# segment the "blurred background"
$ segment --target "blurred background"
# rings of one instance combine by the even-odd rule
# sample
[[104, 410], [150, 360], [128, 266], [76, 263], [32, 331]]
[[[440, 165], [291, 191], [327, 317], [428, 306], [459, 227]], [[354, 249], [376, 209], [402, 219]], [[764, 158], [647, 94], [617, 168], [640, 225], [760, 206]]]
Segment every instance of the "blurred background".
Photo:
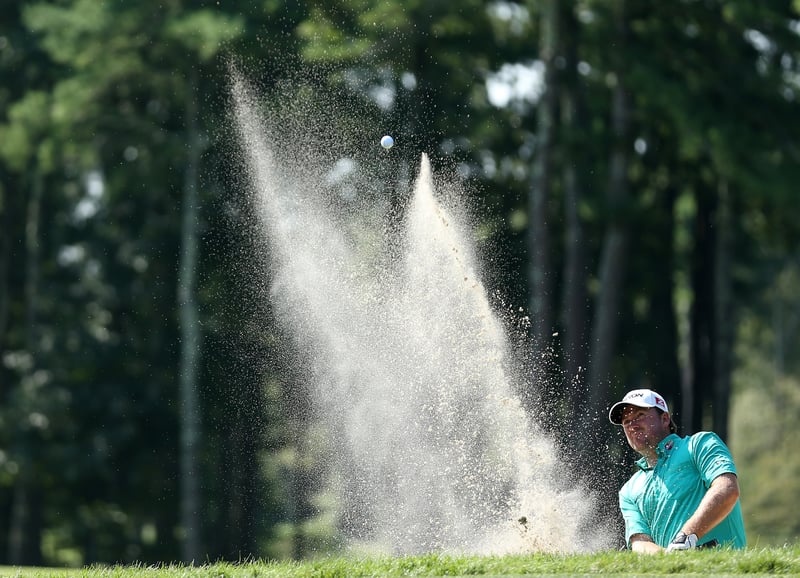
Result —
[[268, 101], [316, 91], [332, 104], [336, 122], [375, 125], [374, 147], [384, 133], [396, 137], [397, 181], [412, 173], [420, 153], [429, 152], [434, 168], [459, 176], [473, 211], [474, 241], [485, 265], [484, 284], [502, 306], [529, 320], [514, 327], [537, 388], [521, 394], [533, 417], [557, 439], [565, 461], [600, 490], [610, 512], [633, 459], [621, 434], [607, 423], [606, 408], [629, 388], [652, 387], [667, 396], [683, 434], [713, 428], [729, 443], [737, 460], [750, 545], [764, 546], [796, 541], [800, 531], [800, 424], [800, 190], [800, 2], [787, 0], [576, 1], [304, 0], [1, 0], [0, 48], [0, 565], [73, 565], [114, 562], [309, 557], [341, 548], [313, 454], [305, 450], [307, 392], [288, 356], [282, 333], [271, 321], [267, 252], [259, 240], [231, 133], [230, 64], [237, 64]]

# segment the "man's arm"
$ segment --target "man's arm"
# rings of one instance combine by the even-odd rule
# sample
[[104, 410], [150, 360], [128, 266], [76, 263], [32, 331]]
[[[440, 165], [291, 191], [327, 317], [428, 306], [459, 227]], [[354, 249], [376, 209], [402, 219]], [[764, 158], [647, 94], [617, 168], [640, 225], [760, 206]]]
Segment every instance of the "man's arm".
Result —
[[[739, 496], [739, 487], [736, 475], [731, 473], [725, 473], [714, 479], [705, 496], [694, 513], [684, 524], [681, 531], [686, 534], [695, 534], [699, 539], [710, 531], [726, 517], [734, 507]], [[630, 537], [631, 550], [638, 553], [649, 554], [662, 552], [666, 550], [654, 543], [651, 536], [647, 534], [635, 534]]]
[[739, 489], [737, 477], [734, 473], [724, 473], [714, 479], [698, 507], [690, 518], [683, 524], [681, 531], [685, 534], [695, 534], [699, 539], [709, 532], [727, 516], [733, 509], [739, 497]]
[[631, 551], [642, 554], [655, 554], [663, 551], [664, 549], [656, 544], [650, 535], [646, 534], [634, 534], [630, 536]]

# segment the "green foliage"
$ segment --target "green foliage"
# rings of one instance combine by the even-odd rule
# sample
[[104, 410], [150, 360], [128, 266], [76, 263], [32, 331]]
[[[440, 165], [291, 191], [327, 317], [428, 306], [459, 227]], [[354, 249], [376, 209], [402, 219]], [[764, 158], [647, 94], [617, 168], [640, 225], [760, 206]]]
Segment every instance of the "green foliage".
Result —
[[798, 267], [796, 262], [788, 262], [776, 273], [758, 301], [753, 302], [742, 315], [737, 351], [738, 369], [734, 376], [738, 394], [732, 409], [732, 444], [740, 471], [743, 507], [749, 539], [755, 543], [779, 545], [796, 541], [800, 535], [800, 523], [794, 513], [794, 505], [800, 498], [800, 461], [794, 458], [800, 438], [800, 431], [796, 426], [796, 416], [800, 414], [800, 380], [797, 376], [798, 342], [796, 337], [800, 328], [800, 316], [795, 295]]
[[179, 17], [171, 20], [166, 29], [167, 38], [173, 38], [197, 54], [201, 62], [206, 63], [218, 55], [224, 46], [242, 35], [245, 25], [244, 18], [240, 15], [226, 15], [209, 9], [194, 11], [183, 17]]
[[0, 144], [0, 154], [12, 170], [23, 171], [37, 154], [37, 144], [46, 134], [50, 127], [50, 99], [47, 93], [40, 91], [33, 91], [25, 95], [24, 99], [13, 104], [8, 111], [8, 124], [0, 128], [4, 136]]
[[[227, 60], [241, 61], [269, 101], [302, 99], [304, 90], [326, 93], [333, 137], [349, 125], [397, 137], [396, 155], [430, 152], [435, 164], [463, 176], [474, 208], [479, 251], [486, 261], [486, 284], [516, 310], [527, 301], [527, 194], [536, 153], [536, 95], [516, 93], [503, 107], [492, 104], [485, 85], [502, 71], [535, 70], [541, 3], [418, 0], [293, 2], [280, 0], [172, 1], [24, 0], [5, 6], [0, 29], [0, 235], [0, 556], [5, 556], [15, 484], [22, 468], [32, 468], [43, 492], [43, 541], [47, 563], [175, 560], [181, 531], [177, 517], [177, 319], [175, 291], [183, 180], [186, 167], [187, 104], [198, 86], [202, 138], [200, 315], [203, 328], [203, 482], [209, 559], [254, 555], [296, 556], [341, 545], [330, 537], [330, 498], [315, 493], [315, 463], [299, 446], [294, 411], [304, 400], [285, 345], [272, 325], [264, 276], [268, 256], [248, 226], [252, 218], [228, 139]], [[798, 180], [798, 1], [626, 2], [630, 35], [621, 54], [612, 4], [590, 0], [573, 3], [578, 25], [568, 39], [579, 59], [580, 117], [558, 159], [562, 167], [576, 162], [586, 192], [581, 201], [590, 289], [606, 219], [624, 219], [636, 240], [623, 304], [616, 384], [664, 383], [677, 388], [668, 311], [660, 309], [658, 294], [679, 304], [676, 321], [684, 338], [690, 331], [690, 265], [697, 246], [698, 197], [729, 187], [735, 212], [736, 386], [731, 442], [739, 463], [747, 528], [756, 544], [795, 541], [800, 531], [793, 511], [799, 495], [796, 420], [800, 392], [794, 252], [800, 239]], [[163, 573], [215, 572], [219, 575], [331, 575], [381, 573], [638, 572], [639, 558], [608, 553], [594, 557], [454, 558], [435, 556], [400, 559], [162, 569]], [[621, 57], [633, 100], [632, 134], [639, 141], [630, 168], [631, 204], [612, 214], [603, 203], [608, 172], [610, 92]], [[657, 559], [648, 571], [705, 573], [704, 562], [724, 572], [796, 572], [797, 549]], [[562, 235], [563, 176], [554, 173], [553, 239]], [[40, 219], [30, 224], [28, 202], [36, 189], [43, 192]], [[26, 262], [27, 236], [38, 225], [38, 261]], [[38, 271], [38, 293], [30, 296], [28, 270]], [[358, 146], [357, 139], [342, 138], [337, 151]]]
[[42, 46], [49, 54], [54, 62], [79, 69], [85, 69], [96, 64], [98, 59], [104, 59], [110, 54], [108, 45], [100, 46], [91, 40], [99, 34], [107, 34], [111, 28], [113, 16], [106, 5], [88, 0], [80, 0], [71, 4], [29, 3], [23, 7], [23, 19], [31, 31], [42, 36]]
[[307, 40], [308, 44], [303, 53], [306, 58], [311, 61], [332, 61], [336, 62], [347, 61], [359, 58], [366, 54], [371, 44], [367, 39], [354, 39], [349, 36], [328, 18], [320, 9], [312, 10], [311, 18], [302, 23], [298, 28], [300, 38]]

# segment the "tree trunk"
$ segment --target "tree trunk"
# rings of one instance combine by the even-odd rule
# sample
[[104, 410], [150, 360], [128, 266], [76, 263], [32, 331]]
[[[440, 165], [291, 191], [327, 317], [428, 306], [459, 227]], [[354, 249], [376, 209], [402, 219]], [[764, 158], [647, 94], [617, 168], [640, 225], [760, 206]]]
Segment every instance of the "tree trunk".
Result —
[[219, 473], [225, 507], [224, 518], [225, 528], [216, 534], [214, 550], [230, 561], [255, 558], [259, 555], [256, 522], [258, 513], [264, 511], [259, 502], [263, 499], [259, 490], [258, 451], [260, 447], [264, 407], [260, 396], [259, 383], [250, 375], [235, 375], [236, 384], [231, 384], [235, 405], [229, 418], [232, 422], [225, 433]]
[[[614, 142], [610, 162], [610, 178], [607, 195], [607, 210], [609, 214], [609, 223], [603, 244], [599, 275], [600, 288], [596, 303], [592, 329], [589, 380], [590, 409], [599, 415], [603, 414], [609, 398], [609, 379], [616, 347], [624, 278], [628, 263], [629, 235], [626, 215], [630, 203], [627, 177], [630, 145], [629, 136], [630, 105], [622, 71], [624, 67], [620, 65], [617, 69], [617, 80], [612, 97], [612, 126]], [[626, 33], [624, 19], [620, 14], [620, 53], [624, 50]]]
[[198, 221], [199, 215], [198, 172], [201, 150], [201, 141], [197, 125], [196, 77], [192, 77], [187, 104], [187, 155], [183, 202], [181, 239], [182, 245], [178, 284], [178, 299], [181, 341], [180, 378], [181, 419], [180, 456], [181, 522], [185, 533], [182, 548], [183, 561], [188, 563], [202, 560], [199, 507], [200, 495], [198, 453], [201, 431], [201, 420], [197, 378], [200, 353], [200, 335], [195, 290], [198, 255]]
[[732, 218], [731, 201], [727, 183], [720, 183], [716, 220], [714, 284], [715, 309], [715, 336], [713, 396], [712, 414], [714, 431], [724, 439], [728, 437], [728, 421], [731, 391], [731, 362], [733, 342], [733, 329], [731, 287]]
[[629, 259], [627, 214], [629, 203], [628, 167], [630, 146], [629, 135], [630, 104], [624, 77], [622, 73], [625, 69], [624, 56], [627, 43], [627, 27], [624, 2], [619, 1], [617, 16], [617, 39], [616, 84], [613, 89], [611, 108], [612, 145], [607, 200], [608, 223], [603, 244], [599, 274], [600, 286], [595, 305], [590, 345], [591, 353], [589, 360], [588, 390], [576, 442], [582, 460], [579, 467], [598, 493], [599, 514], [606, 516], [618, 515], [616, 496], [620, 481], [609, 451], [609, 428], [606, 416], [610, 389], [609, 379], [616, 348], [624, 281]]
[[550, 253], [550, 233], [548, 203], [551, 193], [551, 175], [558, 92], [556, 79], [555, 60], [558, 44], [558, 17], [557, 0], [545, 0], [542, 4], [541, 39], [539, 56], [545, 67], [544, 80], [544, 92], [537, 109], [537, 140], [528, 201], [529, 222], [528, 233], [530, 263], [529, 268], [530, 310], [534, 344], [540, 350], [545, 350], [550, 344], [553, 328], [553, 318], [551, 298], [552, 276]]
[[570, 409], [571, 414], [576, 415], [580, 406], [574, 401], [580, 399], [585, 383], [584, 376], [587, 356], [586, 339], [588, 305], [586, 243], [583, 224], [579, 214], [579, 208], [583, 194], [582, 185], [579, 175], [583, 173], [582, 156], [580, 152], [581, 143], [577, 142], [581, 133], [582, 120], [577, 73], [577, 56], [576, 52], [578, 27], [571, 5], [562, 9], [563, 36], [561, 44], [565, 60], [565, 71], [564, 80], [561, 84], [561, 114], [565, 145], [563, 176], [564, 180], [565, 249], [562, 300], [562, 323], [565, 379], [573, 405]]
[[[8, 202], [3, 202], [4, 206], [0, 206], [0, 241], [0, 355], [2, 355], [6, 345], [6, 339], [9, 316], [9, 308], [11, 297], [11, 282], [9, 276], [9, 268], [11, 251], [10, 228], [10, 222], [11, 217]], [[3, 379], [3, 371], [0, 369], [0, 403], [5, 402], [6, 386]]]
[[9, 564], [16, 566], [38, 566], [42, 564], [41, 542], [42, 524], [42, 493], [33, 471], [34, 465], [31, 460], [21, 460], [20, 471], [15, 484], [12, 498], [11, 527], [9, 534]]
[[667, 399], [672, 413], [676, 416], [676, 423], [680, 427], [683, 423], [681, 412], [681, 370], [678, 358], [679, 344], [677, 321], [674, 300], [674, 289], [675, 249], [672, 240], [675, 233], [675, 204], [678, 193], [677, 187], [671, 184], [661, 193], [662, 201], [658, 207], [659, 215], [652, 232], [659, 239], [663, 239], [658, 251], [653, 260], [653, 266], [656, 274], [652, 291], [651, 312], [647, 322], [648, 330], [653, 332], [649, 337], [648, 344], [652, 352], [650, 356], [650, 379], [652, 387]]
[[[20, 468], [14, 484], [9, 532], [9, 563], [13, 565], [38, 565], [42, 563], [41, 543], [42, 521], [42, 494], [35, 471], [36, 463], [31, 437], [34, 433], [21, 426], [13, 450], [19, 462]], [[40, 262], [40, 233], [41, 205], [44, 192], [44, 177], [35, 166], [31, 171], [33, 182], [27, 208], [25, 232], [25, 347], [33, 359], [31, 373], [36, 370], [38, 361], [38, 321]]]
[[714, 359], [715, 342], [714, 325], [715, 314], [714, 295], [715, 288], [714, 277], [715, 272], [714, 255], [716, 249], [715, 232], [713, 226], [713, 216], [715, 212], [715, 195], [704, 188], [696, 192], [697, 206], [697, 214], [695, 220], [694, 239], [695, 245], [692, 257], [691, 280], [693, 298], [690, 310], [690, 346], [688, 378], [683, 385], [683, 416], [689, 419], [687, 434], [708, 428], [704, 421], [711, 398], [715, 376]]

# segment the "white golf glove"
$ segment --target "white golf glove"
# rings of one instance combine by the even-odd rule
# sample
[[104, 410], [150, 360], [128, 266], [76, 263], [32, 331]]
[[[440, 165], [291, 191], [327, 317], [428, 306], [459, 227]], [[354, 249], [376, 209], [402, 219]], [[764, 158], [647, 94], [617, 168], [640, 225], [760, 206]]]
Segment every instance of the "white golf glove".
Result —
[[689, 550], [694, 549], [697, 545], [697, 538], [696, 534], [688, 534], [688, 535], [681, 531], [677, 534], [673, 540], [668, 546], [666, 550], [668, 552]]

